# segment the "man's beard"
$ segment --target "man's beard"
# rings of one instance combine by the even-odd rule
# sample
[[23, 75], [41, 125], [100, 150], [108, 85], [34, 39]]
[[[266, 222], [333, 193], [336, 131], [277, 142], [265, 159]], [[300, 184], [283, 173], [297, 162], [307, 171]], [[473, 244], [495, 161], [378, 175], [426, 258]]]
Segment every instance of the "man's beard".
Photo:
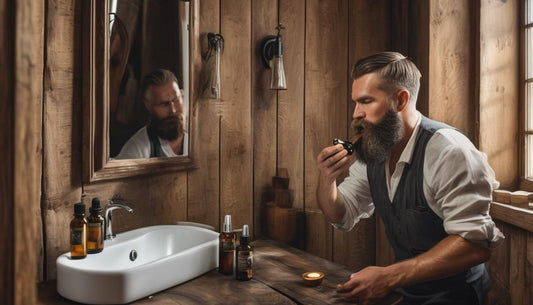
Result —
[[396, 111], [389, 109], [381, 120], [377, 124], [373, 124], [365, 120], [356, 121], [352, 121], [352, 129], [355, 133], [359, 133], [362, 127], [364, 132], [363, 136], [355, 143], [355, 151], [358, 159], [368, 165], [385, 161], [390, 154], [391, 150], [401, 139], [403, 137], [404, 131], [403, 125]]
[[176, 117], [171, 117], [160, 120], [152, 117], [152, 124], [155, 131], [158, 136], [163, 139], [169, 141], [175, 140], [179, 137], [184, 133], [183, 119], [180, 115]]

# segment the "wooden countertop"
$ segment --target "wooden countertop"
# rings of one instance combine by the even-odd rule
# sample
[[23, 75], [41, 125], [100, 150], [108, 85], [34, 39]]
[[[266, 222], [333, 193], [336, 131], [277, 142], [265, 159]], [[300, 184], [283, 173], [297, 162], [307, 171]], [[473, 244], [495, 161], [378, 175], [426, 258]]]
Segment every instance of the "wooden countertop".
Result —
[[[271, 240], [262, 239], [252, 242], [254, 249], [254, 262], [253, 279], [249, 281], [238, 281], [232, 276], [225, 276], [214, 270], [190, 281], [168, 289], [130, 304], [191, 305], [220, 304], [304, 304], [309, 305], [318, 304], [350, 304], [336, 296], [335, 288], [337, 284], [346, 282], [352, 272], [344, 266], [315, 256], [305, 252]], [[79, 304], [63, 298], [56, 292], [55, 281], [39, 284], [39, 299], [42, 304]], [[301, 274], [308, 271], [320, 271], [326, 273], [323, 282], [319, 286], [313, 287], [306, 286], [302, 279]], [[393, 304], [389, 300], [382, 304]]]

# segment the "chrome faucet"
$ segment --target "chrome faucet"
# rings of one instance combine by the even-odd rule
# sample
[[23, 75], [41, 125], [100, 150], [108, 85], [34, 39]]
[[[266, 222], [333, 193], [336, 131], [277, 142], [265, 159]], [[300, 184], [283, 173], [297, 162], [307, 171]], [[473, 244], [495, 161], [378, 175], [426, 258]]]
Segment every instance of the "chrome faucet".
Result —
[[133, 209], [125, 205], [116, 203], [113, 202], [113, 199], [109, 199], [108, 203], [105, 208], [105, 240], [110, 240], [117, 236], [115, 235], [117, 234], [113, 234], [112, 229], [112, 211], [116, 209], [120, 209], [121, 208], [126, 210], [130, 213], [133, 213]]

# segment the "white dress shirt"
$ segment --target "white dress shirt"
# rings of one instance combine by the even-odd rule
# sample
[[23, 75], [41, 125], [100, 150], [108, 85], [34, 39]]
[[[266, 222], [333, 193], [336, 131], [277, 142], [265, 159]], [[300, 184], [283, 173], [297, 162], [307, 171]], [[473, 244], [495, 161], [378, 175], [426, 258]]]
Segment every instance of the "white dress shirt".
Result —
[[[120, 152], [115, 159], [127, 159], [150, 158], [150, 142], [147, 130], [147, 126], [145, 126], [140, 129], [125, 143]], [[160, 142], [162, 151], [164, 152], [167, 157], [174, 157], [178, 156], [173, 150], [169, 143], [165, 140], [159, 137], [159, 142]], [[184, 136], [182, 149], [183, 151], [183, 155], [188, 155], [188, 135], [185, 131]]]
[[[423, 189], [427, 203], [434, 213], [442, 219], [445, 231], [450, 235], [458, 235], [468, 240], [482, 245], [489, 248], [495, 247], [503, 241], [504, 237], [495, 224], [489, 214], [489, 209], [492, 198], [492, 190], [499, 187], [499, 182], [495, 180], [494, 172], [489, 165], [485, 154], [477, 150], [467, 137], [455, 129], [446, 128], [437, 130], [427, 144], [423, 168], [424, 172]], [[332, 224], [338, 229], [346, 231], [351, 230], [360, 219], [369, 217], [373, 214], [374, 209], [368, 181], [366, 165], [360, 161], [354, 161], [349, 170], [349, 175], [337, 188], [344, 198], [346, 212], [341, 223]], [[406, 164], [410, 163], [414, 152], [421, 119], [419, 116], [417, 124], [391, 175], [389, 166], [385, 166], [386, 172], [388, 195], [392, 202]]]

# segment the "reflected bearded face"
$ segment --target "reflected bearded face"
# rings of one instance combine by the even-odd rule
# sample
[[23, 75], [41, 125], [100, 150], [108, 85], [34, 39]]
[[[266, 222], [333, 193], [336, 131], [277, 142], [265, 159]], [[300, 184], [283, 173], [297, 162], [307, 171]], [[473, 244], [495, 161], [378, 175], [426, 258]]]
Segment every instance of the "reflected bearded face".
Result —
[[390, 107], [379, 122], [375, 124], [369, 122], [364, 119], [358, 120], [353, 120], [351, 126], [352, 130], [357, 134], [362, 132], [361, 138], [355, 143], [356, 149], [355, 151], [358, 159], [368, 165], [383, 162], [388, 158], [393, 147], [400, 141], [404, 134], [404, 130], [402, 122], [397, 112]]
[[170, 141], [175, 140], [184, 134], [184, 121], [182, 115], [173, 115], [161, 120], [154, 117], [152, 119], [152, 124], [154, 124], [155, 130], [157, 135], [161, 138]]
[[151, 116], [151, 124], [155, 131], [160, 138], [171, 141], [177, 139], [184, 134], [184, 119], [182, 95], [176, 82], [167, 82], [169, 83], [159, 86], [151, 86], [148, 91], [145, 101], [145, 105]]

